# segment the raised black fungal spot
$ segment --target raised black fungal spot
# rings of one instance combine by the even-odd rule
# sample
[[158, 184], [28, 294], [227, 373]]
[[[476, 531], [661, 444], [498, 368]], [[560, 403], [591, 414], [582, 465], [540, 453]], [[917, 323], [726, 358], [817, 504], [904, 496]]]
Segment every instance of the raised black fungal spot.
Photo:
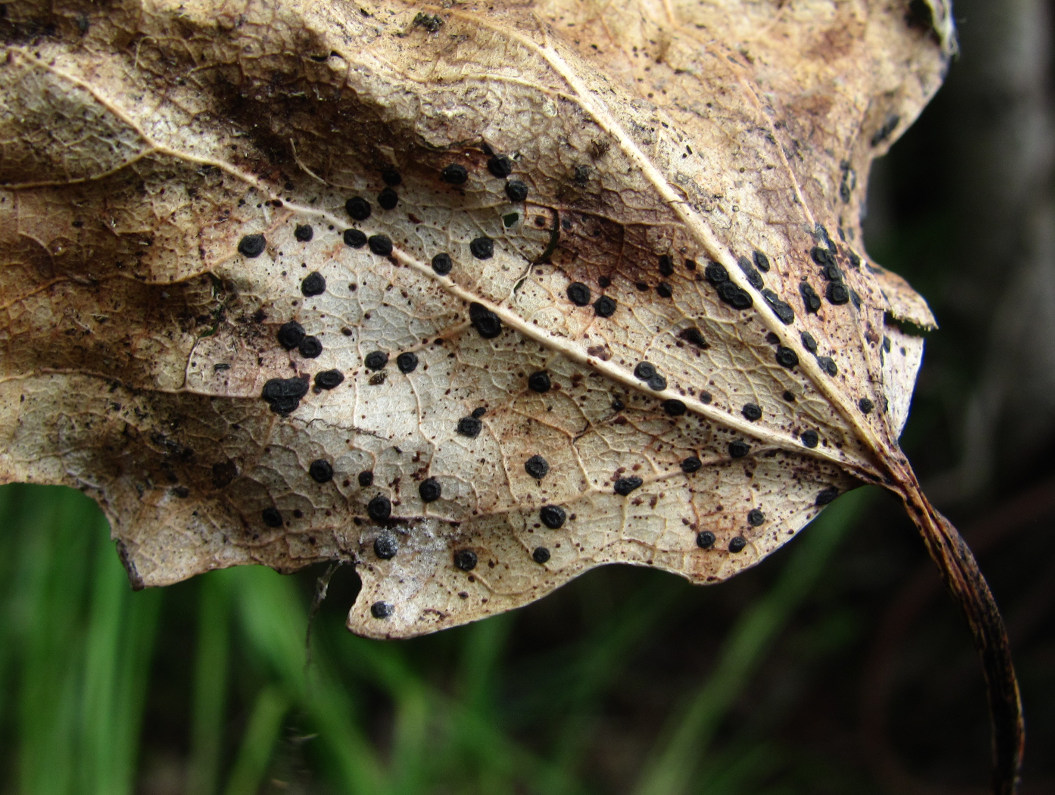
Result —
[[818, 344], [814, 337], [808, 332], [802, 332], [801, 336], [801, 340], [805, 348], [811, 353], [816, 353], [818, 346]]
[[617, 306], [616, 301], [612, 298], [608, 296], [602, 296], [594, 302], [593, 307], [597, 316], [605, 318], [610, 317], [615, 313]]
[[796, 317], [791, 306], [779, 298], [775, 292], [767, 288], [762, 291], [763, 298], [784, 325], [791, 325]]
[[261, 514], [262, 521], [267, 527], [278, 528], [283, 526], [283, 518], [280, 512], [275, 507], [271, 507], [263, 510]]
[[724, 266], [717, 262], [710, 260], [705, 270], [705, 277], [710, 283], [717, 286], [728, 281], [728, 272]]
[[741, 410], [743, 416], [750, 421], [756, 421], [762, 417], [762, 409], [756, 403], [745, 403]]
[[474, 418], [479, 419], [483, 417], [487, 413], [487, 409], [481, 406], [476, 408], [472, 411], [470, 416]]
[[849, 291], [844, 284], [837, 282], [830, 282], [827, 286], [825, 295], [828, 301], [835, 305], [840, 305], [848, 303], [850, 299], [850, 295]]
[[750, 294], [730, 281], [720, 283], [717, 287], [717, 291], [718, 295], [721, 300], [735, 309], [742, 310], [749, 308], [754, 304]]
[[760, 270], [764, 272], [768, 272], [771, 266], [770, 262], [766, 254], [756, 249], [753, 253], [754, 265]]
[[345, 206], [346, 211], [353, 220], [360, 221], [365, 221], [370, 217], [372, 210], [370, 203], [364, 198], [360, 196], [356, 196], [347, 200]]
[[506, 178], [513, 172], [513, 162], [508, 156], [502, 155], [493, 155], [487, 162], [487, 168], [492, 175], [498, 178]]
[[321, 458], [312, 461], [309, 465], [309, 476], [316, 482], [322, 484], [332, 480], [334, 472], [330, 462]]
[[313, 271], [304, 278], [301, 283], [301, 292], [306, 297], [310, 297], [322, 294], [326, 289], [326, 280], [319, 272]]
[[654, 391], [664, 391], [667, 387], [667, 381], [665, 377], [657, 373], [646, 382], [650, 389]]
[[762, 276], [755, 268], [750, 260], [746, 257], [740, 256], [737, 260], [739, 267], [747, 277], [750, 285], [759, 291], [764, 288], [764, 282]]
[[392, 558], [398, 553], [398, 542], [395, 536], [389, 533], [383, 533], [375, 538], [373, 549], [376, 556], [380, 559], [387, 560]]
[[830, 265], [834, 265], [835, 261], [831, 251], [827, 248], [818, 246], [811, 249], [811, 257], [815, 263], [825, 268]]
[[497, 337], [501, 334], [502, 328], [501, 322], [496, 314], [479, 303], [474, 302], [469, 305], [469, 313], [471, 325], [483, 339], [492, 339]]
[[831, 503], [833, 501], [839, 496], [839, 490], [835, 487], [828, 487], [819, 492], [816, 497], [815, 502], [815, 506], [824, 506]]
[[804, 446], [811, 449], [816, 448], [819, 443], [819, 435], [817, 431], [811, 429], [805, 431], [801, 434], [800, 438]]
[[435, 33], [445, 24], [445, 20], [436, 15], [430, 15], [423, 12], [418, 12], [411, 23], [415, 26], [420, 27], [430, 33]]
[[396, 361], [397, 367], [401, 373], [408, 374], [415, 371], [418, 366], [419, 362], [418, 356], [412, 352], [403, 352], [397, 356]]
[[429, 503], [440, 499], [442, 492], [442, 486], [438, 480], [430, 477], [422, 481], [419, 485], [419, 494], [423, 502]]
[[817, 357], [817, 361], [823, 370], [831, 376], [837, 375], [838, 371], [837, 365], [831, 357], [823, 356]]
[[765, 521], [765, 515], [760, 509], [753, 509], [748, 512], [747, 519], [749, 525], [753, 527], [761, 526]]
[[673, 417], [681, 416], [685, 414], [687, 410], [686, 406], [681, 400], [675, 399], [670, 399], [662, 401], [662, 407], [665, 413]]
[[390, 210], [395, 208], [398, 203], [398, 193], [390, 187], [386, 187], [377, 195], [377, 202], [380, 207], [385, 210]]
[[394, 608], [392, 604], [384, 601], [376, 601], [371, 606], [371, 615], [376, 619], [387, 619], [393, 614]]
[[390, 356], [386, 353], [381, 351], [372, 351], [365, 356], [364, 363], [368, 369], [376, 371], [383, 369], [387, 364]]
[[286, 416], [293, 412], [299, 405], [300, 399], [306, 395], [308, 390], [308, 382], [299, 378], [281, 379], [276, 378], [267, 380], [263, 387], [261, 397], [268, 404], [271, 411], [282, 416]]
[[614, 398], [610, 404], [612, 410], [618, 412], [624, 410], [625, 406], [622, 400], [618, 398]]
[[482, 424], [480, 420], [474, 417], [468, 416], [459, 419], [456, 428], [456, 432], [460, 435], [470, 438], [474, 438], [478, 436], [482, 428]]
[[674, 274], [674, 266], [672, 258], [668, 255], [663, 255], [659, 257], [659, 271], [662, 276], [668, 277]]
[[350, 228], [343, 231], [343, 241], [347, 246], [358, 249], [363, 247], [367, 242], [367, 236], [361, 230]]
[[783, 346], [779, 346], [776, 351], [775, 357], [778, 364], [789, 369], [795, 367], [799, 361], [796, 353], [790, 348]]
[[655, 288], [657, 295], [663, 298], [672, 298], [672, 288], [669, 283], [660, 281]]
[[344, 380], [344, 375], [340, 370], [334, 369], [329, 369], [316, 374], [314, 378], [314, 384], [318, 389], [327, 390], [333, 389], [340, 385]]
[[445, 182], [452, 185], [463, 185], [468, 180], [468, 173], [465, 167], [456, 163], [452, 163], [443, 168], [441, 175], [441, 179]]
[[690, 327], [681, 331], [678, 335], [679, 338], [701, 349], [706, 349], [710, 347], [704, 338], [701, 331], [695, 327]]
[[358, 474], [358, 482], [361, 488], [365, 488], [373, 485], [374, 475], [372, 470], [364, 470]]
[[506, 183], [505, 190], [506, 194], [510, 201], [516, 203], [525, 201], [528, 195], [528, 188], [526, 184], [518, 180], [510, 180]]
[[382, 170], [381, 175], [383, 181], [387, 186], [394, 187], [399, 186], [402, 182], [401, 174], [395, 168], [387, 168]]
[[463, 549], [455, 552], [453, 558], [454, 565], [459, 569], [465, 571], [471, 571], [476, 567], [478, 560], [476, 553], [468, 549]]
[[385, 235], [381, 234], [377, 234], [369, 237], [368, 242], [369, 249], [375, 254], [379, 256], [386, 256], [390, 255], [393, 249], [393, 245], [391, 239]]
[[431, 266], [434, 272], [438, 275], [445, 276], [451, 272], [453, 265], [451, 258], [448, 253], [438, 253], [431, 259]]
[[795, 402], [795, 395], [789, 390], [785, 390], [782, 394], [783, 399], [788, 402]]
[[591, 292], [588, 286], [581, 282], [572, 282], [567, 288], [566, 293], [570, 301], [577, 306], [585, 306], [590, 303], [591, 297]]
[[858, 402], [859, 409], [865, 414], [868, 414], [872, 412], [874, 408], [874, 403], [868, 398], [861, 398]]
[[806, 282], [801, 282], [799, 288], [804, 304], [806, 312], [811, 313], [817, 313], [821, 306], [821, 301], [819, 296], [813, 288]]
[[746, 546], [746, 541], [743, 537], [737, 536], [730, 540], [728, 547], [729, 551], [733, 553], [740, 553]]
[[607, 276], [602, 276], [598, 278], [598, 285], [603, 289], [607, 289], [612, 284], [611, 279]]
[[297, 241], [302, 242], [308, 242], [312, 240], [313, 236], [313, 229], [311, 225], [305, 224], [300, 225], [296, 225], [294, 231], [294, 236]]
[[566, 513], [564, 509], [558, 506], [552, 505], [544, 505], [539, 512], [539, 516], [542, 523], [547, 527], [551, 529], [558, 529], [562, 527], [566, 520]]
[[243, 256], [249, 258], [254, 258], [262, 254], [266, 246], [266, 240], [263, 234], [253, 234], [242, 237], [237, 247], [238, 252]]
[[494, 242], [491, 238], [484, 236], [473, 239], [470, 243], [470, 251], [475, 258], [483, 260], [490, 259], [494, 253]]
[[391, 500], [383, 495], [377, 495], [369, 501], [367, 508], [367, 512], [371, 519], [378, 522], [389, 520], [392, 510]]
[[549, 470], [549, 464], [541, 455], [533, 455], [524, 464], [525, 471], [533, 478], [540, 480], [548, 474]]
[[730, 457], [735, 459], [747, 456], [750, 451], [750, 445], [741, 440], [736, 440], [729, 443], [728, 450]]
[[709, 549], [714, 546], [716, 539], [714, 533], [707, 531], [703, 531], [696, 534], [696, 543], [699, 548], [704, 549]]
[[305, 331], [302, 325], [295, 321], [290, 321], [281, 325], [278, 331], [276, 337], [280, 345], [287, 350], [295, 349], [305, 335]]
[[616, 480], [613, 487], [615, 493], [622, 496], [626, 496], [643, 485], [643, 481], [640, 477], [634, 476], [620, 478]]
[[680, 462], [680, 467], [683, 472], [687, 474], [698, 471], [702, 466], [701, 460], [695, 456], [688, 456]]
[[299, 353], [302, 357], [310, 359], [317, 358], [323, 352], [323, 346], [316, 336], [310, 335], [302, 338], [297, 347]]
[[635, 377], [643, 381], [648, 381], [657, 375], [657, 371], [654, 365], [646, 361], [642, 361], [636, 365], [633, 372]]
[[548, 549], [540, 546], [535, 548], [532, 553], [532, 559], [539, 564], [544, 564], [550, 560], [551, 555]]
[[550, 377], [546, 371], [537, 371], [528, 376], [528, 387], [533, 391], [541, 394], [548, 392], [551, 387], [551, 381]]

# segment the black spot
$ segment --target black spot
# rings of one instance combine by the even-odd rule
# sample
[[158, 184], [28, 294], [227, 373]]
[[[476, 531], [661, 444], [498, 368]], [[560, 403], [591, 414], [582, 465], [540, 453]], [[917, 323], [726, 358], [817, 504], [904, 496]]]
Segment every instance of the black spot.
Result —
[[770, 262], [766, 254], [756, 249], [753, 253], [754, 264], [760, 271], [767, 272], [770, 270], [771, 266]]
[[838, 371], [837, 365], [831, 357], [823, 356], [817, 357], [817, 361], [821, 368], [831, 376], [837, 375]]
[[762, 290], [763, 297], [781, 322], [787, 325], [792, 324], [795, 318], [794, 312], [791, 306], [785, 302], [781, 300], [775, 292], [769, 289]]
[[607, 276], [602, 276], [598, 278], [598, 285], [603, 289], [607, 289], [611, 284], [611, 279]]
[[730, 281], [726, 281], [718, 285], [717, 289], [718, 295], [721, 300], [735, 309], [742, 310], [749, 308], [753, 305], [753, 300], [747, 292]]
[[460, 418], [456, 427], [457, 434], [470, 438], [474, 438], [478, 436], [482, 428], [482, 424], [480, 420], [474, 417], [469, 416]]
[[494, 242], [491, 238], [484, 236], [473, 239], [470, 243], [470, 251], [473, 256], [478, 259], [485, 260], [490, 259], [494, 253]]
[[716, 539], [715, 535], [709, 531], [701, 531], [696, 536], [696, 543], [699, 548], [704, 549], [711, 549], [715, 543]]
[[452, 163], [443, 168], [441, 175], [441, 179], [448, 184], [457, 185], [463, 185], [468, 180], [468, 173], [466, 168], [460, 164]]
[[765, 521], [765, 515], [760, 509], [753, 509], [748, 512], [747, 519], [749, 525], [753, 527], [761, 526]]
[[294, 231], [294, 236], [297, 241], [302, 242], [308, 242], [312, 240], [313, 236], [313, 230], [312, 225], [304, 224], [302, 225], [296, 225]]
[[442, 488], [440, 482], [436, 479], [431, 477], [422, 481], [419, 485], [419, 494], [423, 502], [429, 503], [440, 499], [442, 492]]
[[262, 511], [261, 517], [264, 524], [269, 527], [278, 528], [283, 526], [283, 518], [280, 512], [273, 506]]
[[748, 278], [749, 285], [760, 291], [764, 286], [764, 282], [762, 277], [754, 267], [752, 263], [747, 257], [740, 256], [737, 261], [740, 268]]
[[468, 549], [463, 549], [455, 552], [453, 558], [454, 565], [459, 569], [465, 571], [471, 571], [476, 567], [478, 560], [476, 553]]
[[890, 353], [892, 349], [892, 345], [891, 341], [889, 337], [884, 335], [882, 342], [882, 348], [886, 353]]
[[551, 555], [549, 550], [544, 547], [536, 547], [532, 553], [532, 557], [535, 562], [539, 564], [544, 564], [550, 560]]
[[806, 282], [801, 282], [799, 288], [803, 300], [806, 313], [817, 313], [821, 306], [821, 301], [819, 296], [813, 288]]
[[448, 253], [439, 253], [434, 256], [431, 261], [432, 268], [436, 274], [443, 276], [451, 272], [453, 265], [451, 258]]
[[551, 529], [558, 529], [562, 527], [566, 520], [566, 513], [564, 509], [558, 506], [552, 505], [544, 505], [539, 512], [540, 519], [545, 526]]
[[611, 403], [612, 410], [618, 412], [624, 410], [625, 406], [622, 400], [618, 398], [614, 398]]
[[293, 412], [299, 405], [300, 399], [308, 392], [308, 382], [299, 378], [281, 379], [276, 378], [269, 380], [264, 384], [261, 397], [267, 402], [271, 411], [282, 416], [286, 416]]
[[331, 463], [324, 459], [317, 459], [310, 462], [308, 471], [311, 478], [316, 482], [322, 484], [332, 480], [334, 472]]
[[394, 608], [392, 604], [384, 601], [376, 601], [371, 606], [371, 615], [376, 619], [387, 619], [393, 614]]
[[672, 298], [672, 288], [669, 283], [660, 281], [655, 288], [657, 295], [663, 298]]
[[418, 366], [419, 362], [418, 356], [412, 352], [405, 352], [398, 355], [396, 359], [397, 367], [401, 373], [408, 374], [415, 371]]
[[717, 286], [728, 281], [728, 272], [724, 266], [717, 262], [710, 260], [705, 270], [705, 277], [710, 283]]
[[365, 221], [370, 217], [372, 210], [370, 203], [364, 198], [360, 196], [356, 196], [347, 200], [345, 206], [346, 211], [351, 218], [357, 221]]
[[815, 506], [824, 506], [835, 500], [839, 495], [839, 490], [835, 487], [828, 487], [819, 492], [816, 497], [815, 502]]
[[290, 321], [280, 326], [276, 335], [278, 341], [281, 346], [287, 350], [291, 350], [296, 347], [305, 336], [305, 330], [297, 321]]
[[593, 305], [596, 315], [603, 318], [611, 317], [616, 311], [617, 305], [615, 300], [608, 296], [601, 296]]
[[304, 278], [301, 283], [301, 292], [306, 297], [312, 297], [323, 293], [326, 289], [326, 280], [319, 272], [313, 271]]
[[682, 460], [680, 464], [681, 470], [685, 473], [692, 473], [701, 469], [702, 463], [698, 457], [694, 456], [689, 456]]
[[743, 416], [750, 421], [756, 421], [762, 417], [762, 409], [756, 403], [745, 403], [741, 410]]
[[817, 431], [811, 429], [805, 431], [801, 434], [800, 438], [804, 446], [811, 449], [816, 448], [819, 443], [819, 435]]
[[381, 175], [383, 181], [387, 186], [394, 187], [399, 186], [402, 182], [401, 174], [393, 168], [387, 168], [382, 170]]
[[805, 348], [811, 353], [816, 353], [818, 346], [818, 344], [814, 337], [808, 332], [802, 332], [801, 336], [801, 340]]
[[590, 303], [591, 297], [591, 292], [588, 286], [581, 282], [573, 282], [567, 288], [566, 292], [569, 300], [574, 304], [578, 306], [585, 306]]
[[548, 474], [549, 470], [549, 464], [541, 455], [534, 455], [525, 462], [524, 467], [526, 472], [533, 478], [540, 480]]
[[302, 357], [310, 359], [317, 358], [323, 352], [323, 346], [317, 337], [310, 335], [302, 338], [297, 347], [298, 351]]
[[249, 258], [254, 258], [262, 254], [266, 246], [266, 241], [263, 234], [253, 234], [244, 236], [240, 241], [237, 247], [238, 252], [243, 256]]
[[665, 377], [657, 373], [646, 382], [650, 389], [657, 391], [664, 391], [667, 387], [667, 381]]
[[633, 372], [635, 377], [643, 381], [648, 381], [657, 375], [657, 371], [654, 365], [646, 361], [642, 361], [636, 365]]
[[865, 414], [868, 414], [872, 412], [874, 408], [874, 403], [868, 398], [861, 398], [858, 402], [859, 409]]
[[787, 368], [794, 368], [798, 363], [798, 358], [795, 352], [790, 348], [783, 346], [779, 346], [776, 351], [775, 357], [778, 364]]
[[615, 481], [614, 486], [614, 492], [619, 495], [626, 496], [643, 485], [643, 481], [640, 477], [634, 476], [620, 478]]
[[330, 390], [335, 388], [341, 384], [344, 380], [344, 376], [342, 372], [336, 369], [332, 369], [318, 372], [314, 378], [314, 383], [317, 388], [324, 390]]
[[685, 414], [687, 410], [686, 406], [681, 400], [675, 399], [670, 399], [662, 401], [662, 407], [666, 414], [673, 417], [681, 416]]
[[364, 363], [368, 369], [376, 371], [383, 369], [387, 364], [390, 356], [386, 353], [381, 351], [372, 351], [365, 356]]
[[363, 247], [367, 242], [367, 237], [361, 230], [350, 228], [343, 231], [343, 241], [347, 246], [358, 249]]
[[397, 192], [390, 187], [386, 187], [377, 195], [377, 202], [382, 209], [387, 210], [393, 209], [397, 206], [399, 198]]
[[827, 248], [818, 246], [812, 248], [810, 253], [812, 258], [815, 263], [825, 268], [830, 265], [834, 265], [835, 261], [831, 251]]
[[393, 249], [393, 245], [391, 239], [385, 235], [381, 234], [377, 234], [369, 237], [368, 242], [369, 249], [375, 254], [379, 256], [386, 256], [390, 255]]
[[551, 387], [551, 381], [547, 371], [537, 371], [528, 376], [528, 387], [533, 391], [541, 394], [547, 392]]
[[709, 348], [709, 345], [704, 338], [701, 331], [695, 327], [690, 327], [685, 329], [678, 334], [679, 338], [691, 344], [696, 347], [703, 349]]
[[737, 536], [730, 540], [728, 547], [729, 551], [735, 553], [741, 552], [746, 546], [746, 541], [743, 537]]
[[487, 409], [484, 407], [478, 407], [472, 411], [470, 416], [476, 419], [480, 419], [487, 413]]
[[358, 474], [358, 482], [361, 488], [365, 488], [373, 485], [374, 475], [372, 470], [364, 470]]
[[782, 395], [783, 399], [788, 402], [795, 402], [795, 395], [789, 390], [785, 390]]
[[835, 305], [840, 305], [848, 303], [850, 299], [850, 295], [849, 291], [844, 284], [836, 282], [830, 282], [827, 286], [825, 295], [829, 302]]
[[469, 305], [469, 313], [471, 324], [481, 337], [485, 339], [492, 339], [497, 337], [501, 334], [502, 328], [501, 322], [496, 314], [479, 303], [474, 302]]
[[377, 495], [370, 500], [367, 506], [367, 512], [371, 519], [378, 522], [389, 520], [392, 510], [391, 502], [385, 495]]
[[491, 174], [498, 178], [506, 178], [513, 172], [513, 162], [508, 156], [500, 155], [495, 155], [490, 158], [487, 163], [487, 167]]
[[398, 553], [398, 542], [395, 536], [389, 533], [385, 533], [376, 537], [374, 543], [373, 547], [375, 555], [379, 558], [385, 560], [393, 558]]
[[663, 255], [659, 257], [659, 270], [661, 275], [665, 277], [671, 276], [674, 272], [674, 266], [672, 258], [668, 255]]
[[747, 443], [741, 440], [736, 440], [729, 443], [728, 450], [730, 457], [735, 459], [744, 457], [748, 455], [751, 448]]
[[510, 180], [506, 183], [505, 190], [506, 194], [510, 201], [516, 203], [525, 201], [528, 195], [528, 188], [526, 184], [518, 180]]

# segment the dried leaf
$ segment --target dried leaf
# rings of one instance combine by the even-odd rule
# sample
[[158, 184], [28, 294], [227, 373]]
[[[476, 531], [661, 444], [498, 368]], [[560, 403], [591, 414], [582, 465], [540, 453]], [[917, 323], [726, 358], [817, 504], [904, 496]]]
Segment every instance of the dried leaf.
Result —
[[898, 445], [931, 316], [923, 298], [863, 254], [858, 223], [869, 164], [909, 124], [938, 86], [955, 43], [945, 3], [599, 3], [555, 0], [427, 7], [394, 1], [367, 5], [270, 1], [230, 5], [206, 2], [18, 3], [0, 6], [6, 51], [0, 78], [0, 295], [6, 314], [0, 324], [0, 479], [73, 484], [102, 504], [134, 585], [164, 585], [213, 568], [256, 562], [289, 571], [323, 560], [353, 561], [364, 585], [348, 622], [360, 634], [397, 638], [445, 628], [528, 603], [594, 566], [616, 561], [662, 568], [702, 583], [720, 581], [759, 561], [792, 537], [831, 499], [860, 482], [880, 483], [901, 496], [972, 623], [1006, 735], [998, 738], [998, 777], [1011, 788], [1020, 752], [1017, 694], [1001, 621], [967, 548], [923, 495]]

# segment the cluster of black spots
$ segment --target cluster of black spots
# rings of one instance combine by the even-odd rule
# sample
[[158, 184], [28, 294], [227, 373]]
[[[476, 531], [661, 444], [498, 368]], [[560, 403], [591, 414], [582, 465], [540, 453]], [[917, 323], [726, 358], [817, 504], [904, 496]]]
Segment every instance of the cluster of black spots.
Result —
[[676, 417], [685, 415], [687, 411], [685, 403], [677, 399], [669, 399], [662, 402], [662, 407], [665, 413], [672, 417]]
[[418, 488], [419, 494], [423, 502], [428, 503], [438, 500], [442, 494], [442, 487], [439, 481], [435, 478], [430, 477], [424, 480], [420, 483]]
[[759, 420], [762, 416], [762, 411], [761, 407], [754, 403], [748, 402], [742, 407], [741, 412], [745, 419], [753, 422]]
[[262, 254], [266, 246], [266, 240], [263, 234], [250, 234], [242, 237], [238, 244], [237, 249], [240, 254], [247, 258], [255, 258]]
[[268, 527], [275, 528], [279, 528], [283, 526], [283, 518], [280, 512], [275, 507], [270, 507], [263, 510], [261, 514], [261, 518], [264, 524]]
[[480, 434], [482, 427], [481, 421], [477, 417], [467, 416], [459, 419], [456, 426], [456, 432], [460, 435], [470, 438], [475, 438]]
[[313, 238], [313, 229], [311, 225], [307, 224], [299, 224], [295, 226], [294, 233], [294, 238], [300, 242], [310, 242]]
[[819, 296], [811, 285], [804, 281], [799, 284], [800, 294], [803, 300], [805, 311], [808, 313], [817, 313], [821, 307], [821, 301]]
[[443, 168], [440, 175], [442, 180], [447, 183], [453, 185], [462, 185], [466, 183], [468, 178], [468, 170], [463, 166], [456, 163], [451, 163]]
[[593, 307], [596, 315], [603, 318], [611, 317], [615, 313], [617, 306], [616, 300], [608, 296], [603, 295], [594, 302]]
[[459, 569], [467, 572], [473, 570], [476, 566], [478, 562], [478, 558], [476, 553], [469, 549], [462, 549], [455, 552], [453, 556], [454, 565]]
[[774, 313], [785, 325], [791, 325], [795, 319], [795, 315], [791, 306], [779, 298], [779, 297], [774, 291], [767, 288], [762, 291], [763, 297]]
[[564, 524], [567, 517], [566, 512], [563, 508], [553, 505], [544, 505], [539, 512], [539, 516], [542, 524], [551, 529], [560, 529]]
[[527, 381], [529, 389], [539, 394], [543, 394], [549, 391], [551, 387], [551, 380], [549, 374], [545, 371], [536, 371], [529, 376]]
[[453, 265], [451, 258], [448, 253], [438, 253], [431, 259], [431, 266], [433, 270], [437, 275], [444, 276], [451, 272]]
[[271, 411], [281, 416], [289, 416], [299, 405], [300, 399], [306, 395], [308, 390], [308, 382], [299, 378], [282, 379], [274, 378], [267, 381], [263, 387], [261, 397], [268, 404]]
[[388, 236], [381, 234], [377, 234], [369, 237], [367, 242], [371, 252], [379, 256], [386, 256], [390, 255], [393, 249], [393, 244], [391, 240]]
[[399, 186], [402, 182], [401, 174], [394, 168], [389, 167], [381, 170], [381, 177], [386, 186], [393, 187]]
[[751, 509], [747, 515], [747, 521], [750, 526], [755, 527], [761, 526], [765, 521], [765, 515], [760, 509]]
[[353, 220], [360, 221], [365, 221], [370, 217], [372, 210], [370, 203], [364, 198], [360, 196], [355, 196], [346, 200], [345, 207], [347, 213]]
[[508, 156], [502, 155], [493, 155], [487, 162], [487, 168], [492, 175], [498, 178], [503, 179], [509, 176], [513, 170], [513, 162]]
[[751, 260], [743, 256], [739, 256], [737, 261], [740, 268], [748, 278], [749, 285], [760, 291], [764, 286], [764, 282], [761, 275], [754, 266]]
[[769, 272], [771, 265], [767, 255], [757, 249], [753, 253], [753, 258], [755, 266], [762, 272]]
[[528, 475], [537, 480], [540, 480], [548, 474], [550, 468], [548, 462], [540, 455], [537, 454], [530, 457], [524, 464], [524, 468]]
[[480, 236], [472, 240], [469, 247], [471, 253], [476, 259], [487, 260], [493, 257], [494, 253], [494, 241], [490, 238], [486, 236]]
[[735, 459], [744, 457], [748, 455], [750, 451], [750, 445], [741, 440], [735, 440], [728, 444], [728, 450], [730, 457]]
[[344, 375], [338, 369], [329, 369], [316, 374], [314, 378], [315, 387], [321, 390], [330, 390], [335, 388], [341, 384], [344, 380]]
[[310, 477], [316, 482], [322, 484], [331, 481], [334, 475], [334, 471], [331, 463], [325, 459], [320, 458], [312, 461], [309, 465], [308, 472]]
[[825, 356], [817, 356], [817, 362], [828, 375], [833, 376], [837, 375], [838, 371], [837, 365], [831, 357]]
[[581, 282], [573, 282], [567, 286], [566, 294], [569, 300], [576, 306], [585, 306], [589, 304], [592, 296], [590, 289], [587, 285]]
[[374, 474], [372, 470], [365, 470], [360, 472], [357, 477], [360, 487], [366, 488], [372, 485], [374, 480]]
[[713, 547], [716, 541], [714, 533], [707, 531], [703, 531], [696, 534], [696, 543], [699, 548], [704, 549], [709, 549]]
[[834, 305], [842, 305], [850, 302], [850, 292], [846, 286], [840, 282], [833, 282], [828, 283], [825, 293], [827, 300]]
[[474, 302], [469, 305], [469, 315], [471, 324], [480, 336], [485, 339], [492, 339], [498, 337], [501, 333], [502, 329], [502, 325], [500, 320], [496, 314], [479, 303]]
[[276, 335], [277, 340], [284, 349], [289, 350], [296, 348], [305, 336], [305, 330], [302, 325], [295, 321], [288, 321], [279, 328]]
[[390, 187], [385, 187], [378, 195], [376, 200], [379, 206], [385, 210], [392, 210], [397, 206], [399, 198], [397, 192]]
[[683, 472], [687, 474], [693, 473], [700, 470], [702, 466], [701, 460], [695, 456], [688, 456], [680, 462], [680, 467]]
[[392, 508], [391, 501], [383, 495], [377, 495], [370, 500], [367, 505], [367, 512], [371, 519], [377, 522], [387, 521], [391, 516]]
[[540, 546], [535, 548], [532, 553], [532, 559], [537, 563], [541, 565], [546, 563], [550, 560], [551, 554], [549, 549]]
[[659, 257], [659, 271], [662, 276], [668, 277], [674, 274], [674, 268], [673, 259], [668, 255], [663, 255]]
[[655, 289], [658, 296], [662, 298], [671, 298], [673, 293], [671, 285], [666, 282], [662, 281], [657, 284]]
[[297, 349], [299, 353], [303, 358], [312, 359], [316, 358], [322, 353], [323, 349], [321, 341], [316, 337], [312, 335], [308, 335], [303, 337], [298, 344]]
[[832, 267], [837, 267], [835, 259], [830, 249], [826, 247], [816, 246], [811, 249], [811, 257], [815, 263], [823, 268], [825, 273]]
[[705, 277], [715, 287], [719, 297], [723, 302], [738, 310], [743, 310], [753, 306], [753, 300], [747, 292], [730, 281], [728, 272], [724, 266], [711, 260], [705, 270]]
[[389, 360], [389, 355], [382, 351], [372, 351], [365, 356], [364, 360], [364, 364], [369, 370], [378, 371], [384, 368], [387, 364]]
[[858, 406], [862, 413], [866, 414], [866, 415], [872, 412], [874, 408], [874, 403], [868, 398], [861, 398], [858, 402]]
[[730, 540], [728, 547], [729, 551], [733, 553], [740, 553], [746, 546], [746, 541], [742, 536], [737, 536]]
[[413, 372], [417, 369], [419, 362], [418, 356], [412, 352], [403, 352], [398, 355], [396, 359], [396, 365], [400, 372], [404, 374], [408, 374]]
[[343, 231], [343, 241], [347, 246], [358, 249], [366, 245], [367, 241], [367, 236], [361, 230], [350, 228]]
[[801, 335], [801, 340], [805, 348], [811, 353], [815, 354], [818, 349], [818, 344], [815, 338], [808, 332], [803, 331]]
[[643, 485], [643, 480], [639, 477], [633, 476], [616, 479], [613, 487], [615, 493], [621, 496], [626, 496]]
[[394, 608], [391, 603], [383, 601], [376, 601], [371, 606], [371, 615], [376, 619], [387, 619], [393, 614]]
[[697, 327], [690, 327], [680, 331], [677, 337], [700, 349], [706, 349], [710, 347], [703, 336], [702, 332]]
[[396, 537], [390, 533], [383, 533], [375, 538], [373, 546], [374, 553], [379, 559], [386, 560], [392, 559], [398, 553], [398, 542]]
[[778, 364], [786, 368], [793, 368], [798, 365], [799, 360], [797, 355], [792, 349], [785, 346], [778, 346], [775, 354], [775, 358]]
[[819, 443], [819, 435], [817, 431], [810, 429], [803, 432], [800, 436], [803, 445], [808, 448], [812, 449], [817, 447]]
[[506, 183], [505, 190], [506, 194], [511, 202], [516, 203], [525, 201], [528, 195], [528, 188], [526, 184], [518, 180], [510, 180]]
[[317, 271], [313, 271], [302, 280], [300, 288], [302, 293], [305, 297], [311, 297], [319, 295], [325, 292], [326, 288], [326, 281], [322, 274]]
[[815, 505], [821, 507], [829, 504], [839, 496], [839, 488], [832, 486], [819, 491], [815, 499]]

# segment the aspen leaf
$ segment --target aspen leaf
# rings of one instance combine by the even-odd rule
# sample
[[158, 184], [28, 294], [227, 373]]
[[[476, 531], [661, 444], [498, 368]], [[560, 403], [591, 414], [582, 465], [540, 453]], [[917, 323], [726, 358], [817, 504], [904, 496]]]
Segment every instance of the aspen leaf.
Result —
[[789, 541], [827, 502], [861, 482], [879, 483], [901, 497], [969, 620], [985, 662], [995, 722], [999, 787], [1013, 789], [1022, 744], [1017, 692], [1002, 623], [968, 549], [925, 498], [898, 444], [932, 316], [923, 298], [863, 252], [859, 222], [870, 162], [903, 131], [938, 87], [955, 46], [949, 9], [942, 1], [597, 3], [562, 0], [425, 5], [397, 2], [112, 2], [103, 7], [73, 1], [0, 5], [5, 52], [0, 72], [0, 479], [71, 484], [100, 502], [134, 586], [164, 585], [216, 568], [258, 562], [286, 572], [333, 559], [353, 563], [363, 585], [348, 621], [354, 632], [406, 638], [525, 605], [592, 567], [615, 562], [658, 567], [703, 584], [727, 579]]

